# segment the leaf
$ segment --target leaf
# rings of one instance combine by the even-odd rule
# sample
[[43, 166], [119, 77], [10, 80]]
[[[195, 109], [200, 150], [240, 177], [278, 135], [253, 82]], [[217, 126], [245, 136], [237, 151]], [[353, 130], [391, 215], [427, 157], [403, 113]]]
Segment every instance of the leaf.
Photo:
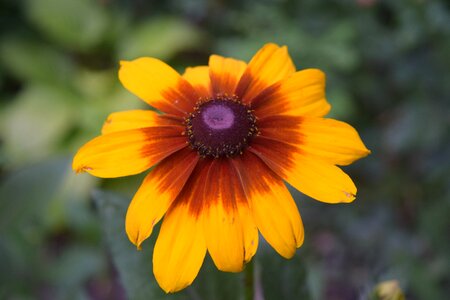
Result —
[[89, 0], [29, 0], [25, 6], [27, 14], [31, 22], [35, 24], [41, 31], [56, 42], [71, 49], [83, 51], [91, 49], [102, 42], [107, 32], [109, 24], [109, 18], [105, 10], [99, 5], [99, 1]]
[[3, 180], [0, 186], [0, 232], [11, 230], [15, 226], [21, 226], [25, 223], [36, 222], [36, 220], [43, 221], [46, 212], [51, 201], [56, 195], [65, 179], [65, 175], [70, 166], [67, 159], [60, 158], [42, 162], [37, 164], [12, 173]]
[[[49, 286], [56, 299], [88, 299], [74, 296], [74, 290], [79, 295], [83, 294], [84, 284], [93, 278], [103, 273], [106, 268], [106, 260], [100, 248], [96, 247], [100, 235], [95, 232], [97, 228], [89, 232], [86, 223], [92, 220], [84, 219], [84, 227], [80, 231], [78, 227], [57, 226], [71, 221], [63, 218], [59, 214], [55, 214], [54, 207], [67, 205], [69, 196], [66, 188], [70, 188], [73, 181], [70, 165], [70, 160], [66, 158], [55, 158], [15, 171], [10, 172], [2, 181], [0, 185], [0, 263], [2, 272], [0, 272], [0, 291], [4, 292], [6, 298], [15, 298], [21, 293], [35, 295], [37, 286]], [[72, 207], [71, 213], [88, 213], [89, 209], [86, 202], [77, 201], [85, 206]], [[85, 194], [85, 187], [72, 188], [70, 196], [78, 198]], [[77, 179], [76, 183], [84, 184]], [[91, 238], [84, 238], [89, 234]]]
[[106, 241], [129, 299], [191, 299], [195, 300], [204, 299], [214, 299], [218, 300], [235, 299], [239, 299], [242, 294], [242, 274], [227, 273], [218, 271], [214, 266], [211, 259], [206, 259], [198, 276], [191, 287], [174, 294], [165, 294], [158, 285], [152, 273], [152, 262], [153, 248], [156, 238], [158, 229], [149, 239], [144, 242], [143, 250], [139, 251], [131, 243], [126, 236], [124, 222], [128, 201], [114, 194], [100, 191], [96, 191], [93, 196], [99, 212]]
[[80, 289], [86, 281], [106, 269], [106, 260], [101, 248], [97, 248], [78, 244], [67, 248], [65, 251], [55, 258], [55, 262], [48, 266], [47, 274], [44, 276], [49, 278], [51, 282], [56, 283], [60, 292], [65, 294], [65, 298], [71, 295], [72, 291], [75, 289]]
[[260, 248], [258, 251], [258, 265], [260, 272], [262, 288], [265, 299], [311, 299], [311, 294], [308, 280], [306, 267], [301, 254], [297, 253], [292, 259], [286, 260], [274, 252], [265, 241], [261, 240], [260, 243]]
[[159, 17], [143, 23], [135, 27], [122, 38], [118, 48], [118, 60], [123, 59], [134, 59], [141, 56], [145, 56], [156, 57], [163, 60], [170, 59], [179, 52], [196, 47], [200, 42], [202, 38], [201, 34], [198, 29], [187, 23], [179, 19], [171, 17]]
[[240, 299], [244, 293], [244, 271], [240, 273], [231, 273], [219, 271], [215, 266], [211, 258], [207, 255], [198, 276], [191, 287], [192, 293], [198, 294], [203, 299], [227, 300], [228, 299]]
[[61, 53], [57, 51], [47, 44], [33, 39], [27, 36], [21, 36], [17, 35], [6, 37], [0, 41], [0, 61], [14, 76], [24, 81], [66, 84], [69, 82], [69, 78], [73, 71], [74, 67], [70, 60]]
[[4, 147], [8, 160], [13, 163], [20, 163], [36, 161], [52, 153], [71, 127], [73, 118], [72, 108], [70, 102], [75, 102], [69, 92], [52, 86], [33, 86], [27, 88], [19, 94], [15, 100], [2, 113], [2, 117], [0, 120], [0, 135], [4, 143]]
[[[152, 274], [152, 247], [148, 245], [142, 251], [138, 251], [135, 247], [128, 239], [125, 233], [125, 227], [124, 223], [126, 210], [129, 201], [111, 193], [96, 191], [93, 196], [96, 206], [99, 212], [106, 241], [112, 256], [113, 261], [118, 270], [121, 280], [129, 299], [137, 300], [152, 299], [186, 299], [178, 297], [181, 294], [170, 295], [166, 295], [158, 285]], [[154, 233], [151, 242], [153, 244], [156, 235]]]

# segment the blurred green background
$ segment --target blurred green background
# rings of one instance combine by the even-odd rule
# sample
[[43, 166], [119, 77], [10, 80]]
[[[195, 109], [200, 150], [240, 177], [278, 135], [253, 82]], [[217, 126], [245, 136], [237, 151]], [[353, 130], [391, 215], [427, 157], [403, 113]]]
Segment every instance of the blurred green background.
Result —
[[257, 295], [269, 299], [360, 299], [377, 298], [374, 287], [381, 282], [396, 279], [409, 299], [444, 299], [450, 295], [450, 25], [449, 2], [420, 0], [303, 0], [168, 1], [122, 0], [0, 0], [0, 299], [239, 299], [244, 287], [243, 275], [218, 272], [208, 258], [193, 286], [176, 295], [166, 296], [155, 283], [151, 267], [152, 244], [156, 234], [138, 251], [128, 242], [123, 227], [125, 211], [143, 176], [101, 180], [85, 174], [75, 176], [70, 167], [72, 155], [82, 144], [98, 134], [105, 118], [110, 112], [146, 106], [121, 86], [117, 78], [118, 60], [151, 55], [164, 60], [181, 72], [188, 66], [207, 64], [209, 54], [214, 53], [248, 60], [266, 41], [287, 44], [298, 69], [316, 67], [327, 72], [327, 96], [333, 107], [330, 117], [345, 120], [356, 127], [372, 154], [346, 169], [359, 187], [358, 199], [350, 205], [325, 205], [293, 191], [303, 218], [306, 232], [305, 243], [292, 260], [284, 260], [262, 240], [255, 261]]

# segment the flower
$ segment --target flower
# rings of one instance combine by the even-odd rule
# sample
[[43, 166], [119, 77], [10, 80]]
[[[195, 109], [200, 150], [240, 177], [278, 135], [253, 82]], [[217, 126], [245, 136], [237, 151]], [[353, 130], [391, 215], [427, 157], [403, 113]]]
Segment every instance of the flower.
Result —
[[258, 245], [258, 231], [281, 256], [289, 259], [303, 243], [304, 232], [301, 218], [295, 203], [283, 180], [310, 197], [328, 203], [352, 202], [355, 198], [356, 188], [350, 177], [335, 165], [347, 165], [370, 153], [353, 127], [337, 120], [323, 118], [331, 108], [325, 97], [325, 74], [318, 69], [308, 69], [297, 72], [285, 46], [267, 44], [257, 52], [248, 64], [239, 60], [212, 55], [207, 66], [188, 68], [182, 76], [160, 60], [147, 57], [121, 62], [118, 78], [128, 90], [162, 113], [146, 110], [137, 110], [111, 113], [102, 129], [102, 135], [85, 144], [77, 153], [73, 162], [74, 170], [106, 178], [125, 176], [140, 173], [156, 165], [147, 176], [132, 200], [126, 215], [126, 231], [129, 238], [138, 248], [151, 235], [154, 225], [164, 217], [153, 253], [153, 272], [160, 286], [167, 292], [175, 292], [191, 284], [197, 275], [207, 251], [219, 270], [239, 273], [255, 253]]
[[398, 281], [394, 279], [395, 280], [390, 280], [384, 281], [376, 285], [373, 291], [372, 290], [373, 297], [374, 299], [385, 300], [404, 300], [405, 298], [404, 294], [402, 290]]

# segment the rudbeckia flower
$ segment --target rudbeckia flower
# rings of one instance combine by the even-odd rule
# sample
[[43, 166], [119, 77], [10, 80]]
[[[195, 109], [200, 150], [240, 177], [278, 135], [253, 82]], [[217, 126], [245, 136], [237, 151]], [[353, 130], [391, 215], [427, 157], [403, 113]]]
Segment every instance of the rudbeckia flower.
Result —
[[109, 178], [138, 174], [154, 166], [131, 201], [126, 217], [126, 232], [129, 238], [138, 248], [151, 234], [154, 226], [164, 217], [153, 253], [153, 272], [160, 286], [167, 292], [175, 292], [191, 284], [197, 275], [207, 251], [219, 270], [238, 273], [252, 258], [258, 248], [258, 232], [283, 257], [290, 258], [303, 243], [304, 231], [301, 218], [295, 203], [286, 186], [285, 181], [304, 194], [328, 204], [354, 201], [357, 189], [351, 179], [339, 168], [369, 154], [355, 129], [346, 123], [324, 117], [331, 108], [325, 97], [325, 74], [316, 68], [297, 71], [285, 47], [267, 44], [255, 54], [248, 64], [239, 60], [212, 55], [207, 66], [188, 68], [182, 76], [165, 63], [155, 58], [146, 57], [121, 62], [119, 78], [124, 87], [162, 113], [149, 110], [136, 110], [112, 113], [105, 122], [100, 135], [84, 145], [75, 156], [72, 167], [78, 172], [87, 172], [98, 177]]

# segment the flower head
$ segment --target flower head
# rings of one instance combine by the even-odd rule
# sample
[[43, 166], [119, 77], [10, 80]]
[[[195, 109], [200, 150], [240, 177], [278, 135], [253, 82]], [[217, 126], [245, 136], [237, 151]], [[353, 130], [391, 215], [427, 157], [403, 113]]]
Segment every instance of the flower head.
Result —
[[325, 97], [325, 74], [316, 68], [297, 71], [285, 47], [267, 44], [255, 54], [249, 63], [216, 55], [210, 57], [208, 66], [188, 68], [182, 76], [162, 61], [146, 57], [120, 63], [119, 79], [126, 88], [163, 114], [146, 109], [112, 113], [106, 121], [101, 135], [84, 145], [75, 156], [72, 167], [78, 172], [85, 171], [95, 176], [107, 178], [125, 176], [140, 173], [156, 165], [147, 176], [131, 202], [126, 217], [126, 231], [129, 238], [138, 248], [151, 235], [154, 225], [164, 217], [153, 255], [153, 271], [160, 286], [167, 292], [177, 291], [191, 284], [197, 275], [207, 251], [219, 270], [239, 272], [258, 250], [258, 230], [270, 245], [283, 257], [290, 258], [303, 243], [304, 233], [301, 217], [284, 181], [314, 199], [329, 203], [350, 202], [355, 199], [356, 187], [350, 178], [337, 166], [347, 165], [370, 153], [364, 145], [355, 129], [348, 124], [324, 117], [331, 108]]

